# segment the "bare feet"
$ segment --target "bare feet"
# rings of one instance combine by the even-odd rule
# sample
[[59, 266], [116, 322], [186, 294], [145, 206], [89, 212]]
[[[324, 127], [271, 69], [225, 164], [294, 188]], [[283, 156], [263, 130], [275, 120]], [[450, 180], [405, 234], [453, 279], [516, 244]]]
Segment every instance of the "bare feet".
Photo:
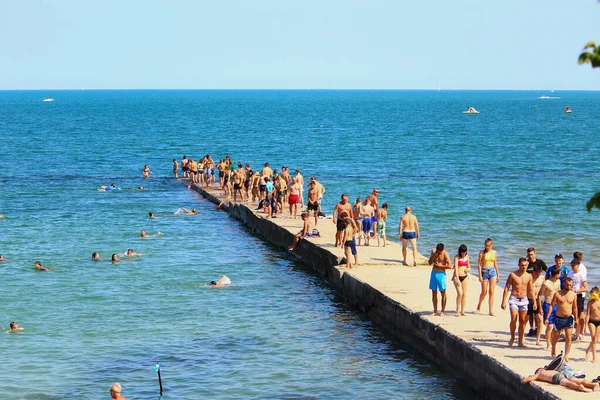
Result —
[[564, 359], [565, 363], [569, 363], [570, 361], [566, 356]]
[[511, 338], [508, 343], [509, 346], [512, 347], [514, 343], [514, 338]]
[[490, 316], [494, 316], [496, 315], [492, 312], [490, 312], [489, 314]]
[[456, 317], [460, 317], [460, 313], [457, 311], [455, 314]]
[[518, 345], [518, 347], [522, 348], [526, 348], [528, 347], [523, 344], [525, 343], [520, 342]]
[[465, 312], [461, 312], [461, 315], [464, 316], [466, 315]]
[[441, 317], [445, 316], [444, 315], [444, 312], [442, 312], [438, 315]]

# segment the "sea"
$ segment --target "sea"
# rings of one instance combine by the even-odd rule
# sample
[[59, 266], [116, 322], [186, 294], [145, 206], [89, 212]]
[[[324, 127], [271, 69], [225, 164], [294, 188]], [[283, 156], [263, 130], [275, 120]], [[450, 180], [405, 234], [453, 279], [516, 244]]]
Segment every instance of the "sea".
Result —
[[[452, 256], [463, 242], [474, 258], [488, 236], [493, 239], [503, 273], [514, 269], [528, 247], [536, 247], [538, 257], [551, 266], [554, 254], [563, 253], [567, 264], [575, 250], [583, 252], [590, 287], [600, 284], [599, 230], [600, 210], [586, 211], [586, 202], [600, 187], [599, 153], [600, 91], [451, 91], [208, 90], [0, 91], [0, 215], [0, 252], [8, 261], [0, 263], [0, 347], [2, 351], [0, 397], [15, 399], [105, 399], [112, 383], [121, 382], [124, 396], [134, 399], [161, 399], [156, 363], [160, 364], [163, 399], [316, 399], [479, 398], [466, 383], [385, 332], [343, 301], [327, 283], [289, 255], [268, 245], [172, 176], [172, 159], [229, 156], [258, 170], [268, 161], [275, 168], [300, 169], [306, 178], [316, 176], [326, 188], [322, 209], [329, 215], [343, 192], [353, 201], [378, 187], [380, 203], [389, 203], [388, 239], [397, 240], [398, 220], [409, 204], [421, 224], [420, 252], [426, 254], [438, 243], [444, 243]], [[233, 281], [229, 288], [212, 288], [207, 284], [225, 274]], [[123, 262], [91, 261], [93, 251], [106, 260], [117, 253]], [[18, 322], [23, 332], [4, 333], [12, 320]], [[198, 215], [186, 216], [176, 212], [181, 208], [197, 208]], [[144, 256], [128, 259], [122, 255], [129, 247]], [[99, 187], [115, 183], [121, 190], [99, 191]], [[151, 169], [150, 179], [144, 179], [141, 170], [146, 163]], [[469, 105], [479, 110], [478, 115], [462, 115]], [[142, 229], [161, 236], [139, 238]], [[33, 269], [38, 259], [50, 272]], [[162, 218], [148, 219], [150, 210]]]

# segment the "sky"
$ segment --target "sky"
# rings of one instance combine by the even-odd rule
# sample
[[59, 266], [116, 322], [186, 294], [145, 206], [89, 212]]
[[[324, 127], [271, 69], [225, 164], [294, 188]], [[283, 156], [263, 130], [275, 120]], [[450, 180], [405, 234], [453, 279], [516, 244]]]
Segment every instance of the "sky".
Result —
[[600, 90], [600, 69], [577, 65], [577, 59], [584, 45], [592, 39], [600, 45], [600, 4], [593, 0], [412, 0], [301, 0], [160, 0], [0, 0], [0, 90], [31, 89], [439, 89]]

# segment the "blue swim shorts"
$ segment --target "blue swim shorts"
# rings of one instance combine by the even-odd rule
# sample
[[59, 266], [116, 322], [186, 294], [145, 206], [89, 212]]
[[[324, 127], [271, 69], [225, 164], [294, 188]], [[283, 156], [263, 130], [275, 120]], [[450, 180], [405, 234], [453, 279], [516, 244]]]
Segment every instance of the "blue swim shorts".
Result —
[[415, 239], [417, 236], [416, 232], [404, 232], [403, 230], [402, 235], [402, 239], [406, 239], [407, 240], [411, 239]]
[[572, 315], [568, 317], [565, 318], [559, 317], [555, 315], [554, 320], [554, 330], [558, 332], [565, 328], [573, 328], [574, 324], [574, 318]]
[[431, 273], [430, 278], [429, 289], [435, 291], [445, 291], [446, 289], [446, 273], [442, 271], [442, 272], [432, 270]]
[[483, 281], [488, 281], [493, 278], [494, 279], [498, 278], [497, 277], [495, 268], [482, 268], [482, 277]]
[[365, 218], [362, 223], [362, 228], [363, 232], [370, 232], [370, 231], [372, 228], [372, 219], [370, 218]]
[[543, 313], [543, 317], [544, 321], [548, 318], [549, 323], [550, 325], [554, 325], [555, 321], [555, 314], [557, 309], [557, 305], [555, 305], [550, 313], [549, 318], [548, 316], [549, 309], [550, 307], [550, 303], [544, 302], [542, 305]]

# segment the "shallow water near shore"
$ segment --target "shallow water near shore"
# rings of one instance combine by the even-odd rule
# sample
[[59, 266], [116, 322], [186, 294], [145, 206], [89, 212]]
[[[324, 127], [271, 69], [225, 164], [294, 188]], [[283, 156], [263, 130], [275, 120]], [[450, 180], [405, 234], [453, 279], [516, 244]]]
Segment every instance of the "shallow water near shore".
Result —
[[[129, 398], [156, 398], [159, 386], [152, 365], [160, 361], [166, 398], [464, 398], [475, 397], [465, 385], [392, 340], [341, 301], [326, 284], [283, 254], [269, 247], [171, 176], [171, 158], [229, 155], [256, 168], [265, 161], [302, 169], [306, 177], [317, 176], [326, 186], [324, 207], [329, 214], [341, 192], [363, 197], [375, 187], [381, 189], [380, 200], [390, 203], [388, 233], [393, 236], [404, 205], [411, 205], [422, 226], [421, 253], [444, 241], [451, 252], [465, 242], [474, 256], [487, 236], [494, 238], [503, 271], [509, 270], [531, 245], [550, 266], [553, 253], [583, 251], [592, 287], [598, 277], [598, 212], [586, 213], [584, 204], [598, 187], [596, 127], [600, 124], [598, 92], [559, 92], [556, 99], [539, 99], [539, 92], [203, 91], [62, 91], [54, 92], [0, 92], [0, 186], [0, 253], [13, 262], [1, 263], [0, 327], [15, 319], [26, 330], [21, 334], [0, 334], [5, 355], [1, 392], [12, 398], [106, 398], [111, 382], [121, 381]], [[90, 261], [91, 252], [98, 251], [104, 259], [131, 248], [145, 256], [116, 264]], [[227, 273], [234, 285], [223, 289], [207, 288], [207, 282]], [[199, 209], [198, 216], [173, 216], [180, 207]], [[99, 192], [97, 187], [114, 182], [126, 191]], [[52, 270], [48, 273], [33, 271], [33, 262], [38, 259]], [[165, 235], [146, 239], [137, 237], [141, 229]], [[461, 115], [468, 103], [482, 112], [478, 115]], [[144, 163], [154, 171], [149, 181], [140, 177]], [[572, 105], [574, 114], [562, 113], [563, 105]], [[148, 210], [164, 218], [150, 221]], [[50, 94], [56, 99], [54, 103], [41, 103]]]

